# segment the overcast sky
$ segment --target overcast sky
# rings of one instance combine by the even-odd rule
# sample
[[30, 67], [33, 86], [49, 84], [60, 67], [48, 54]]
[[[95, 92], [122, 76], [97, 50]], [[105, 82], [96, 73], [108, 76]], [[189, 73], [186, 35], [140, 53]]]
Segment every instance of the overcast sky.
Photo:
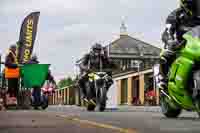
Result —
[[9, 45], [14, 43], [18, 40], [21, 24], [26, 15], [33, 11], [40, 11], [40, 16], [38, 26], [38, 30], [34, 50], [39, 56], [41, 63], [48, 63], [52, 64], [51, 68], [55, 76], [72, 75], [75, 73], [75, 69], [74, 65], [76, 60], [80, 58], [84, 54], [89, 51], [90, 46], [96, 42], [100, 42], [104, 45], [108, 44], [119, 37], [119, 30], [121, 21], [123, 17], [127, 26], [129, 35], [157, 46], [162, 46], [160, 39], [160, 33], [163, 31], [165, 19], [170, 12], [177, 7], [178, 0], [0, 0], [0, 34], [1, 44], [0, 53], [4, 54]]

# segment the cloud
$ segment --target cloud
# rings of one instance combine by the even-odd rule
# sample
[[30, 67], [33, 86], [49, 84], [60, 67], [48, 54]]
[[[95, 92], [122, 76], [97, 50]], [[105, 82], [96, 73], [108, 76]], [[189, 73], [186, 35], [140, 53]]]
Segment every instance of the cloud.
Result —
[[74, 66], [75, 61], [88, 51], [91, 45], [97, 41], [106, 45], [118, 37], [121, 20], [124, 15], [125, 19], [125, 22], [128, 28], [128, 33], [132, 36], [143, 40], [157, 46], [162, 45], [160, 39], [160, 34], [164, 28], [165, 20], [170, 11], [177, 7], [177, 1], [171, 0], [98, 0], [19, 0], [0, 0], [0, 18], [1, 22], [0, 26], [1, 46], [0, 52], [3, 53], [10, 44], [18, 40], [20, 27], [23, 19], [32, 11], [39, 11], [41, 12], [39, 20], [38, 29], [34, 50], [38, 55], [41, 61], [45, 63], [50, 63], [54, 74], [58, 76], [67, 74], [71, 75], [75, 73]]

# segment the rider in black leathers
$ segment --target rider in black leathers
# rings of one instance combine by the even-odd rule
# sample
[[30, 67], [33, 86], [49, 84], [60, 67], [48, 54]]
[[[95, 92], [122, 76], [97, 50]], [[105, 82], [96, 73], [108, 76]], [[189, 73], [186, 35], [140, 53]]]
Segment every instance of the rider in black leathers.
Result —
[[181, 36], [193, 27], [200, 25], [200, 1], [198, 0], [180, 0], [180, 8], [177, 9], [170, 13], [166, 21], [166, 27], [162, 35], [162, 40], [164, 43], [164, 49], [161, 53], [160, 73], [160, 78], [159, 86], [160, 88], [165, 90], [167, 87], [167, 74], [170, 66], [176, 57], [176, 51], [180, 48], [185, 46], [186, 40]]
[[[81, 88], [82, 98], [85, 100], [87, 100], [86, 92], [86, 88], [85, 83], [88, 82], [88, 73], [94, 71], [99, 71], [102, 66], [102, 71], [104, 71], [104, 69], [110, 69], [116, 68], [116, 65], [108, 58], [106, 53], [101, 45], [96, 43], [96, 44], [92, 46], [91, 51], [90, 53], [85, 55], [82, 62], [79, 66], [81, 71], [81, 77], [78, 82], [79, 87]], [[107, 90], [113, 84], [112, 75], [112, 71], [107, 72], [110, 77], [109, 81], [107, 83]]]

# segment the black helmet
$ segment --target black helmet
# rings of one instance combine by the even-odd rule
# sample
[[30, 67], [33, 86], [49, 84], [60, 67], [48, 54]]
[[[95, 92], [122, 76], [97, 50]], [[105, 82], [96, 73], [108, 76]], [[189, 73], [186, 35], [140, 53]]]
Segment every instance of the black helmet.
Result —
[[192, 10], [193, 0], [180, 0], [180, 5], [185, 11], [191, 15], [192, 15]]
[[92, 46], [92, 50], [101, 50], [102, 49], [102, 45], [98, 43], [96, 43]]
[[200, 16], [200, 10], [199, 12], [200, 5], [200, 1], [198, 0], [181, 0], [180, 3], [182, 8], [190, 15], [198, 17]]
[[102, 49], [102, 45], [98, 43], [95, 43], [92, 47], [91, 49], [93, 54], [98, 55], [100, 55]]

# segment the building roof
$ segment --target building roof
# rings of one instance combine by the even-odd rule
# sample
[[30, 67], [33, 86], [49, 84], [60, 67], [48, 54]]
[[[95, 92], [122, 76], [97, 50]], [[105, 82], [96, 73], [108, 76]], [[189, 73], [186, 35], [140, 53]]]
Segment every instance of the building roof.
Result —
[[161, 49], [147, 43], [137, 39], [129, 36], [127, 35], [121, 35], [119, 39], [116, 40], [110, 44], [109, 45], [109, 54], [112, 55], [121, 55], [143, 56], [153, 56], [158, 57], [160, 53]]
[[[138, 58], [136, 59], [143, 58], [154, 58], [158, 59], [161, 51], [161, 49], [145, 42], [140, 40], [124, 34], [125, 35], [120, 35], [120, 38], [114, 41], [105, 47], [109, 48], [109, 55], [110, 57], [119, 58]], [[77, 66], [79, 64], [80, 64], [83, 58], [83, 57], [76, 61]]]

